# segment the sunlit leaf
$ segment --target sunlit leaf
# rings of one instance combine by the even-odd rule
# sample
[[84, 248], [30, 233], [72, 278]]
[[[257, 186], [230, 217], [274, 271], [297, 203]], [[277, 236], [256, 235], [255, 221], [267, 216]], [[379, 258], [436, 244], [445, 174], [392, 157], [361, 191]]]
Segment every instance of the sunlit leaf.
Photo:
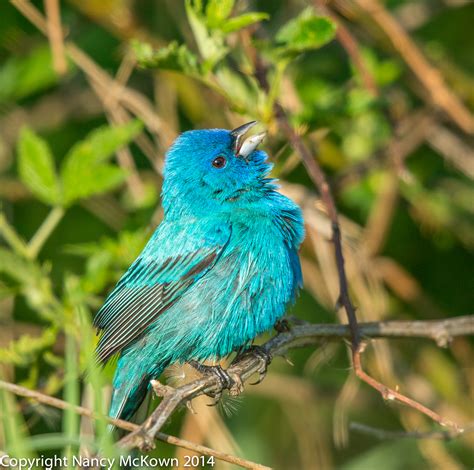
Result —
[[199, 73], [199, 66], [197, 57], [188, 49], [186, 45], [180, 45], [175, 41], [171, 42], [168, 46], [155, 50], [149, 44], [137, 41], [133, 41], [133, 46], [138, 62], [142, 67], [151, 68], [157, 68], [180, 71], [189, 75], [194, 75]]
[[222, 25], [221, 29], [224, 33], [228, 33], [232, 32], [237, 31], [258, 22], [269, 18], [268, 14], [261, 12], [251, 12], [232, 18], [228, 20]]
[[203, 16], [201, 11], [197, 8], [196, 3], [190, 0], [186, 0], [185, 4], [187, 17], [200, 53], [204, 60], [203, 69], [206, 71], [210, 70], [228, 53], [228, 49], [225, 45], [222, 36], [218, 34], [210, 34], [206, 25], [206, 18]]
[[232, 11], [235, 1], [236, 0], [209, 0], [206, 7], [206, 13], [207, 23], [210, 28], [218, 27], [225, 19], [229, 17]]
[[52, 66], [51, 48], [46, 44], [34, 48], [27, 56], [14, 56], [5, 62], [0, 69], [0, 103], [7, 101], [20, 99], [26, 97], [43, 90], [57, 83], [58, 77]]
[[58, 204], [60, 200], [61, 191], [54, 164], [54, 159], [47, 143], [32, 131], [26, 128], [21, 131], [18, 145], [19, 167], [19, 172], [21, 180], [31, 191], [34, 195], [44, 202], [51, 204]]
[[276, 43], [281, 46], [285, 52], [300, 52], [321, 47], [329, 42], [334, 38], [336, 31], [336, 24], [328, 18], [315, 15], [312, 9], [308, 8], [301, 13], [298, 17], [292, 19], [283, 26], [278, 32], [276, 36]]
[[122, 183], [126, 175], [123, 169], [106, 162], [115, 152], [128, 143], [142, 130], [142, 124], [138, 121], [132, 121], [124, 125], [113, 127], [107, 126], [97, 129], [90, 134], [82, 141], [77, 144], [69, 151], [61, 170], [61, 177], [64, 190], [64, 200], [66, 205], [70, 204], [78, 199], [87, 197], [113, 189]]

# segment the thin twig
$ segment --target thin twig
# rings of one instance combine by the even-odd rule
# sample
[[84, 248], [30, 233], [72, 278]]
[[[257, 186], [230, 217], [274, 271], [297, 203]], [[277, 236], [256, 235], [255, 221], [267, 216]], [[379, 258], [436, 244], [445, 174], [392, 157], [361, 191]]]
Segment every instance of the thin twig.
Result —
[[379, 96], [379, 91], [374, 78], [368, 69], [364, 61], [356, 39], [350, 31], [328, 7], [325, 0], [315, 0], [315, 3], [318, 9], [325, 15], [332, 19], [337, 24], [336, 37], [349, 56], [354, 66], [359, 72], [365, 87], [374, 96]]
[[28, 244], [28, 253], [31, 258], [36, 258], [41, 249], [51, 234], [57, 226], [65, 214], [65, 209], [59, 206], [57, 206], [52, 209], [39, 228], [33, 236]]
[[0, 211], [0, 238], [3, 238], [10, 246], [15, 252], [24, 256], [27, 257], [29, 256], [28, 248], [25, 242], [16, 232], [9, 223], [4, 213]]
[[[141, 426], [122, 420], [98, 415], [92, 411], [84, 407], [70, 404], [62, 400], [6, 381], [0, 380], [0, 388], [19, 396], [31, 399], [52, 407], [64, 410], [68, 409], [73, 411], [82, 416], [94, 419], [104, 419], [118, 428], [128, 431], [136, 431]], [[231, 455], [166, 434], [159, 432], [154, 437], [158, 440], [190, 450], [205, 455], [213, 456], [217, 459], [237, 465], [244, 468], [260, 470], [271, 470], [267, 467], [236, 456]]]
[[426, 143], [439, 153], [450, 164], [465, 174], [468, 178], [474, 179], [474, 153], [473, 146], [468, 143], [463, 141], [461, 137], [441, 124], [434, 123], [429, 127]]
[[47, 32], [52, 54], [54, 70], [60, 75], [64, 75], [67, 71], [67, 64], [64, 47], [62, 27], [61, 28], [60, 5], [59, 0], [44, 0], [44, 3], [47, 20]]
[[[348, 168], [337, 175], [333, 182], [333, 187], [336, 191], [345, 187], [346, 185], [355, 183], [372, 170], [375, 170], [392, 160], [397, 170], [400, 170], [406, 158], [418, 148], [427, 137], [431, 125], [434, 123], [433, 112], [426, 109], [422, 109], [411, 114], [400, 120], [393, 132], [393, 136], [384, 148], [381, 149], [367, 159]], [[398, 171], [400, 177], [406, 176]]]
[[[466, 107], [446, 84], [439, 70], [430, 64], [416, 44], [392, 15], [378, 0], [357, 0], [352, 2], [364, 11], [378, 26], [390, 41], [392, 45], [406, 63], [423, 86], [423, 90], [428, 92], [430, 101], [440, 108], [466, 133], [474, 134], [474, 117]], [[346, 1], [337, 0], [332, 3], [344, 13]]]
[[[362, 338], [428, 338], [433, 340], [440, 346], [446, 346], [453, 337], [474, 334], [474, 319], [468, 315], [448, 319], [428, 321], [393, 321], [362, 323], [358, 325], [358, 331]], [[146, 448], [152, 443], [154, 438], [171, 415], [179, 406], [202, 394], [213, 394], [223, 391], [217, 377], [211, 376], [199, 379], [175, 389], [167, 386], [161, 386], [155, 382], [160, 394], [163, 398], [160, 404], [138, 430], [123, 438], [119, 445], [129, 448]], [[272, 356], [284, 356], [290, 349], [311, 346], [321, 341], [349, 339], [353, 336], [349, 325], [313, 324], [299, 321], [289, 331], [281, 333], [271, 339], [261, 347]], [[261, 366], [261, 360], [253, 354], [246, 354], [231, 364], [227, 371], [229, 375], [235, 379], [237, 383], [244, 383], [254, 374], [258, 372]]]
[[[348, 321], [351, 334], [351, 348], [354, 371], [358, 378], [379, 392], [384, 399], [396, 400], [421, 412], [440, 424], [450, 426], [457, 429], [457, 425], [450, 421], [446, 420], [438, 414], [421, 404], [397, 391], [386, 386], [366, 373], [362, 367], [361, 354], [363, 350], [355, 309], [350, 298], [347, 277], [345, 269], [340, 227], [335, 201], [325, 175], [320, 165], [302, 139], [293, 128], [283, 108], [279, 103], [275, 102], [274, 111], [279, 127], [297, 153], [299, 154], [308, 173], [315, 186], [319, 191], [332, 226], [332, 234], [339, 284], [339, 293], [338, 304], [344, 308]], [[268, 92], [269, 88], [267, 78], [266, 67], [257, 56], [257, 62], [255, 66], [255, 75], [261, 87]]]
[[[140, 117], [146, 124], [150, 131], [154, 132], [160, 136], [163, 147], [169, 146], [174, 139], [175, 135], [173, 130], [163, 121], [157, 116], [152, 105], [146, 97], [135, 90], [130, 89], [118, 83], [107, 73], [101, 68], [82, 50], [72, 42], [68, 41], [65, 46], [67, 52], [72, 61], [91, 79], [110, 90], [115, 86], [114, 92], [118, 97], [118, 102], [125, 108], [135, 115]], [[44, 34], [47, 35], [47, 22], [41, 13], [27, 0], [10, 0], [11, 4], [16, 8], [33, 24]]]
[[389, 439], [389, 440], [406, 438], [415, 439], [428, 439], [443, 440], [447, 441], [452, 440], [468, 432], [472, 432], [474, 429], [473, 425], [466, 426], [463, 430], [439, 430], [423, 432], [417, 431], [395, 431], [376, 428], [357, 422], [351, 422], [349, 426], [350, 429], [358, 432], [376, 437], [377, 439], [384, 440]]

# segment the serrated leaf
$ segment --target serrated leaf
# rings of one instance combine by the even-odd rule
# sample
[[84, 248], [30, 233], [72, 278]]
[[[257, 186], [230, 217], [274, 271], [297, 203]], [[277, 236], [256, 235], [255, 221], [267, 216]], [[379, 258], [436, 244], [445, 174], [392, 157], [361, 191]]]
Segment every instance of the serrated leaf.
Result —
[[221, 25], [223, 21], [227, 19], [231, 13], [235, 2], [235, 0], [209, 0], [206, 7], [206, 11], [207, 25], [211, 28], [215, 28]]
[[280, 29], [276, 36], [277, 44], [281, 45], [286, 52], [302, 52], [306, 50], [315, 49], [320, 47], [328, 43], [334, 38], [336, 31], [336, 24], [328, 18], [315, 15], [312, 9], [308, 8], [302, 12], [299, 16], [291, 20]]
[[58, 76], [52, 66], [51, 50], [48, 44], [43, 44], [35, 48], [26, 56], [16, 56], [9, 59], [0, 67], [0, 102], [12, 101], [26, 97], [43, 90], [53, 85], [58, 82]]
[[96, 129], [87, 135], [85, 139], [79, 142], [72, 147], [66, 156], [65, 165], [69, 162], [86, 160], [92, 163], [100, 163], [109, 159], [113, 153], [131, 141], [140, 133], [143, 128], [143, 123], [137, 120], [133, 120], [125, 124], [117, 126], [103, 126]]
[[79, 175], [84, 182], [68, 191], [65, 191], [66, 201], [69, 203], [79, 199], [90, 197], [90, 196], [103, 193], [113, 189], [121, 185], [126, 180], [126, 172], [117, 166], [109, 165], [103, 165], [99, 167], [82, 167], [80, 171], [76, 175], [73, 179], [78, 179]]
[[61, 170], [61, 177], [64, 195], [64, 203], [68, 205], [81, 198], [87, 197], [110, 190], [122, 183], [126, 175], [124, 171], [116, 166], [105, 163], [119, 149], [130, 142], [142, 130], [142, 123], [138, 121], [132, 121], [124, 125], [112, 127], [105, 126], [95, 130], [82, 141], [73, 146], [66, 157]]
[[206, 26], [206, 19], [198, 8], [195, 1], [186, 0], [185, 4], [187, 17], [200, 53], [204, 61], [202, 69], [205, 72], [212, 70], [217, 64], [221, 60], [225, 57], [229, 50], [225, 45], [222, 35], [215, 31], [211, 35]]
[[143, 67], [150, 68], [157, 68], [180, 71], [189, 75], [194, 75], [199, 73], [199, 66], [197, 57], [188, 49], [186, 45], [179, 45], [175, 40], [167, 46], [157, 50], [154, 50], [151, 45], [137, 41], [134, 41], [132, 45], [134, 49], [138, 63]]
[[252, 12], [241, 15], [237, 17], [231, 18], [222, 25], [220, 29], [225, 33], [229, 33], [237, 31], [246, 27], [253, 24], [269, 18], [269, 14], [262, 12]]
[[54, 159], [47, 143], [32, 131], [25, 127], [21, 132], [18, 144], [18, 167], [20, 178], [25, 185], [30, 189], [32, 193], [42, 201], [54, 205], [60, 203], [61, 195], [61, 190], [54, 163]]

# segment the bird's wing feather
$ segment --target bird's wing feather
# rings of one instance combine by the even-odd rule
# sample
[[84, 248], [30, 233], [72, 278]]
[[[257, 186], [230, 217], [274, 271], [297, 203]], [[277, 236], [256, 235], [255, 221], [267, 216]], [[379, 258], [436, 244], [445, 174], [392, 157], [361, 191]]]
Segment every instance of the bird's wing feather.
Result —
[[105, 362], [114, 354], [126, 347], [136, 339], [198, 279], [204, 275], [215, 263], [229, 240], [230, 228], [221, 224], [217, 226], [210, 224], [180, 224], [162, 223], [141, 254], [124, 275], [110, 294], [94, 319], [94, 324], [102, 333], [96, 351], [98, 362]]
[[293, 284], [292, 289], [293, 293], [293, 297], [295, 297], [297, 293], [303, 286], [303, 280], [300, 262], [297, 249], [293, 247], [292, 248], [288, 248], [290, 263], [293, 275]]

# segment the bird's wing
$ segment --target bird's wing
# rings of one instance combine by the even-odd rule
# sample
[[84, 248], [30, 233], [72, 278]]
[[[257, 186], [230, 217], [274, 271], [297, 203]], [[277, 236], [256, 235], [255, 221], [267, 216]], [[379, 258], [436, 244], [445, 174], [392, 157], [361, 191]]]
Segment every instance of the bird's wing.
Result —
[[97, 346], [96, 355], [99, 362], [106, 362], [110, 357], [124, 348], [134, 341], [195, 282], [211, 269], [224, 249], [230, 237], [230, 228], [221, 224], [217, 226], [210, 224], [184, 224], [163, 222], [157, 230], [141, 254], [124, 275], [110, 294], [94, 319], [94, 324], [102, 333]]
[[294, 298], [298, 292], [303, 286], [303, 280], [300, 262], [297, 249], [293, 247], [288, 249], [290, 263], [293, 275], [293, 284], [292, 288], [293, 294]]

